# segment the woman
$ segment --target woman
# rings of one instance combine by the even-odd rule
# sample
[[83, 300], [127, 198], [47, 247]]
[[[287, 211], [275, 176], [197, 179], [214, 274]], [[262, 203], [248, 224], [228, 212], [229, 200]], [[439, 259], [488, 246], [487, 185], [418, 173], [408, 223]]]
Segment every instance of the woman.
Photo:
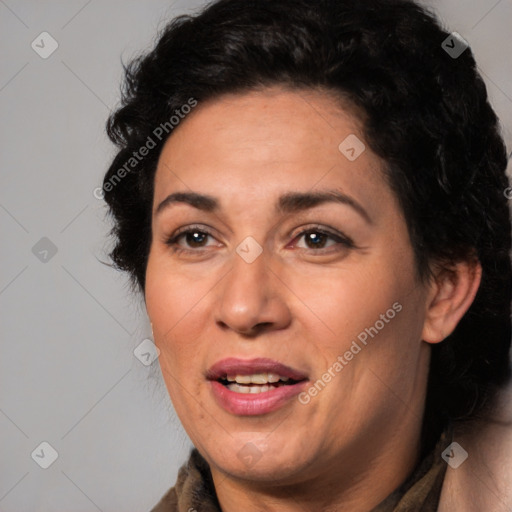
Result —
[[506, 196], [506, 150], [470, 49], [460, 37], [444, 31], [429, 13], [408, 0], [258, 0], [219, 0], [196, 16], [182, 16], [169, 24], [153, 50], [127, 67], [122, 107], [109, 118], [108, 134], [120, 149], [104, 179], [105, 197], [114, 220], [114, 264], [131, 275], [133, 286], [144, 295], [164, 380], [174, 407], [195, 447], [173, 486], [152, 511], [437, 511], [447, 470], [463, 465], [468, 454], [456, 432], [472, 432], [492, 408], [498, 390], [509, 378], [511, 277], [509, 213]]

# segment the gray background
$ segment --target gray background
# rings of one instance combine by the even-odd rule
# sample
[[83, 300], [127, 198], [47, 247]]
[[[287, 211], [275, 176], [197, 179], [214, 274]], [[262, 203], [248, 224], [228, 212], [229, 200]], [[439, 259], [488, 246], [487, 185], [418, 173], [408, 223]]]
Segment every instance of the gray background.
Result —
[[[148, 511], [175, 481], [178, 469], [187, 457], [190, 443], [173, 412], [156, 362], [145, 367], [132, 352], [151, 333], [142, 300], [129, 295], [126, 278], [99, 262], [107, 260], [108, 243], [104, 204], [93, 196], [115, 151], [104, 134], [105, 119], [118, 102], [122, 55], [124, 62], [149, 46], [169, 18], [202, 5], [203, 1], [135, 0], [74, 0], [70, 1], [0, 0], [0, 42], [2, 49], [0, 80], [1, 151], [0, 224], [2, 232], [0, 279], [1, 343], [0, 372], [0, 512], [44, 511]], [[487, 83], [491, 101], [503, 122], [504, 136], [510, 152], [512, 145], [512, 42], [507, 31], [512, 25], [512, 0], [430, 1], [446, 24], [469, 41]], [[30, 455], [45, 440], [58, 452], [58, 457], [48, 469], [42, 469]], [[30, 45], [45, 30], [58, 42], [58, 49], [46, 59], [41, 58]]]

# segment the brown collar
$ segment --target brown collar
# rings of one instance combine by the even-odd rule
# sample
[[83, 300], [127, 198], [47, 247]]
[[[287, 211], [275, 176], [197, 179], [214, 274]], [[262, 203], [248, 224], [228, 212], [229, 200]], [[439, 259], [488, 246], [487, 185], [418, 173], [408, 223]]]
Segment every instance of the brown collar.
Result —
[[[446, 469], [446, 464], [440, 455], [451, 442], [452, 436], [452, 429], [448, 428], [440, 437], [435, 447], [418, 465], [405, 482], [370, 512], [436, 512]], [[221, 512], [208, 463], [199, 453], [196, 448], [192, 448], [188, 462], [180, 468], [176, 483], [150, 512]]]

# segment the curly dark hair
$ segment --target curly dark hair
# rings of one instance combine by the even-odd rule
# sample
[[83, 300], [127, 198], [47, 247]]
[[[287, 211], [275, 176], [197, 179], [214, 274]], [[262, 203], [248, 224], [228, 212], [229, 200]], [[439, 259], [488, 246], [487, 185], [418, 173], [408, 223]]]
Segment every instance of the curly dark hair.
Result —
[[504, 190], [508, 187], [506, 151], [497, 118], [488, 101], [486, 88], [469, 47], [456, 57], [441, 46], [449, 35], [432, 13], [410, 0], [219, 0], [195, 15], [183, 15], [171, 21], [159, 36], [155, 48], [126, 65], [121, 107], [108, 118], [107, 133], [119, 150], [104, 178], [104, 197], [115, 223], [111, 233], [116, 243], [110, 255], [116, 268], [129, 272], [132, 287], [144, 293], [146, 265], [151, 241], [151, 218], [154, 176], [161, 148], [172, 132], [171, 128], [132, 172], [118, 173], [122, 167], [156, 130], [193, 97], [199, 104], [227, 93], [236, 93], [278, 85], [289, 88], [328, 90], [349, 101], [361, 113], [366, 143], [385, 163], [385, 176], [399, 200], [405, 216], [421, 280], [432, 278], [432, 262], [442, 262], [448, 268], [454, 262], [478, 257], [483, 269], [482, 282], [473, 304], [450, 336], [433, 346], [424, 423], [424, 437], [445, 427], [450, 421], [475, 419], [491, 404], [497, 388], [509, 378], [510, 314], [512, 273], [509, 252], [511, 245], [510, 213]]

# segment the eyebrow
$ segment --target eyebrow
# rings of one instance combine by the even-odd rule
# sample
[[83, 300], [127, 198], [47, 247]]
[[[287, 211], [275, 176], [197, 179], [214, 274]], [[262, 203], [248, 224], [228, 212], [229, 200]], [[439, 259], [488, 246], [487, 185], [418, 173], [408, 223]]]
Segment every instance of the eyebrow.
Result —
[[[323, 190], [325, 191], [305, 192], [289, 192], [281, 195], [276, 203], [275, 208], [276, 212], [283, 214], [293, 213], [309, 209], [330, 202], [339, 203], [350, 206], [353, 209], [369, 224], [373, 224], [372, 219], [360, 203], [350, 196], [337, 190]], [[202, 211], [214, 213], [220, 211], [220, 204], [217, 198], [208, 195], [191, 192], [177, 192], [169, 195], [158, 205], [155, 211], [155, 216], [172, 205], [178, 203], [184, 203]]]

